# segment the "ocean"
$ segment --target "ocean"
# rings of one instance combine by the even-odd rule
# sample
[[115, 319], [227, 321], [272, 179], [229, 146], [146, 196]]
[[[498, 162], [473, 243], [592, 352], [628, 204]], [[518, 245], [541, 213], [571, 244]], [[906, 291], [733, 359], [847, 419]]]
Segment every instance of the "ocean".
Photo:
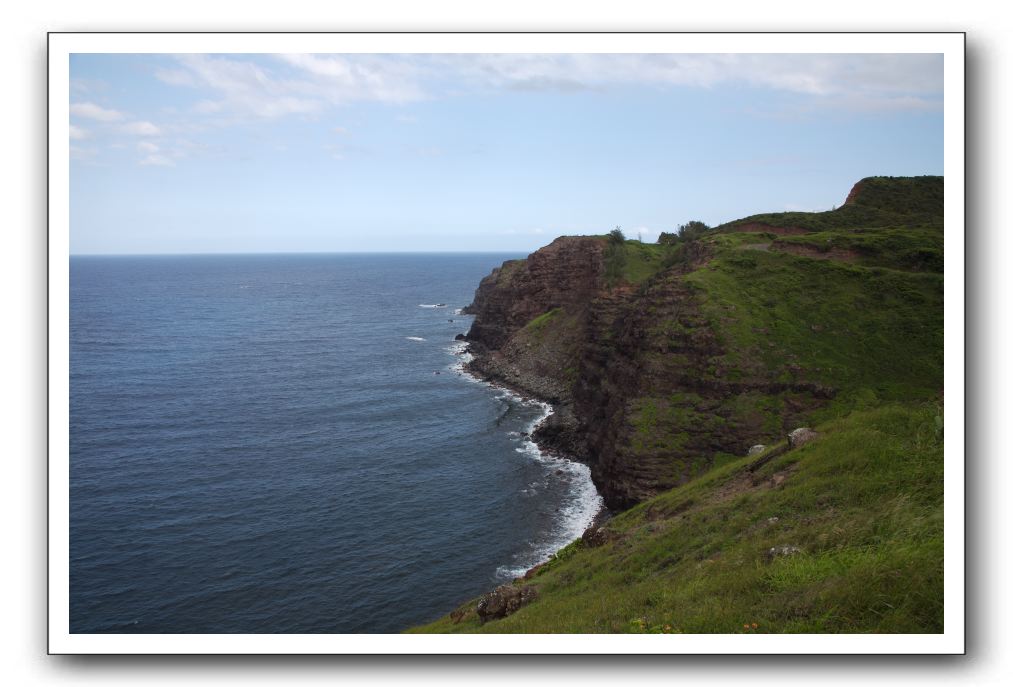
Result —
[[437, 618], [462, 602], [509, 580], [581, 534], [601, 505], [586, 466], [543, 454], [525, 436], [551, 409], [476, 380], [460, 368], [468, 354], [454, 336], [469, 329], [471, 317], [460, 314], [483, 276], [514, 254], [310, 254], [282, 255], [71, 257], [70, 346], [70, 631], [76, 633], [390, 633]]

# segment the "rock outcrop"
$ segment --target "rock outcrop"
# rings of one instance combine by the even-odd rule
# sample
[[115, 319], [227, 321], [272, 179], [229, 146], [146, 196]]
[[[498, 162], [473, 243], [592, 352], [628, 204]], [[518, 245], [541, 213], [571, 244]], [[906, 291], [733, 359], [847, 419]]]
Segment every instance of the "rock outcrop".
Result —
[[580, 308], [601, 289], [604, 270], [604, 241], [595, 237], [560, 237], [547, 246], [531, 254], [527, 259], [508, 261], [484, 278], [479, 285], [473, 302], [464, 312], [478, 315], [468, 335], [469, 340], [488, 349], [500, 349], [513, 334], [537, 317], [556, 308]]
[[508, 584], [499, 587], [482, 597], [477, 606], [476, 611], [480, 621], [484, 623], [493, 620], [505, 617], [513, 613], [523, 606], [529, 603], [537, 597], [537, 590], [531, 586], [521, 586]]
[[793, 449], [798, 448], [812, 441], [818, 437], [818, 433], [807, 427], [802, 427], [794, 430], [787, 435], [788, 446]]

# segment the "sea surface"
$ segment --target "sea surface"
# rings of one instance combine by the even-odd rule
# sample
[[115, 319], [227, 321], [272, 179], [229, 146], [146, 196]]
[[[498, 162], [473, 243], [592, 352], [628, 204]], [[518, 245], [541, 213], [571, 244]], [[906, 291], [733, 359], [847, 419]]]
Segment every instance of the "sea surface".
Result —
[[460, 314], [482, 277], [512, 255], [490, 254], [287, 255], [71, 257], [70, 476], [70, 630], [76, 633], [387, 633], [435, 619], [457, 605], [519, 574], [580, 534], [602, 504], [585, 466], [542, 454], [525, 436], [551, 409], [477, 381], [460, 370], [467, 355], [453, 337], [468, 330], [472, 318]]

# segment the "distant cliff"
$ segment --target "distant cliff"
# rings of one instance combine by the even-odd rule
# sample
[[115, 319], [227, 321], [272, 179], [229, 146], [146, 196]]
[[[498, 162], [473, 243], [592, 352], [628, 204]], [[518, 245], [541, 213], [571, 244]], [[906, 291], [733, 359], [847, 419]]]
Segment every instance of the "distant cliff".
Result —
[[542, 446], [585, 460], [609, 507], [624, 509], [744, 454], [753, 445], [778, 441], [789, 429], [885, 401], [927, 398], [939, 392], [942, 382], [942, 183], [941, 177], [895, 178], [873, 177], [857, 182], [841, 208], [823, 213], [780, 213], [757, 215], [723, 225], [692, 241], [667, 246], [630, 241], [615, 247], [603, 236], [561, 237], [522, 260], [508, 261], [481, 281], [469, 311], [476, 316], [467, 338], [476, 357], [470, 366], [478, 374], [554, 403], [558, 411], [535, 437]]

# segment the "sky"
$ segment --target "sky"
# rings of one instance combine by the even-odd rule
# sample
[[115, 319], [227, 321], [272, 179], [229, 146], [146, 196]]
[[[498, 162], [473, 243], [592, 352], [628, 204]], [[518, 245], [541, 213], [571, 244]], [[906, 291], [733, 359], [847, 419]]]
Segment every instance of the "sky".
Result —
[[842, 203], [852, 185], [865, 176], [943, 174], [942, 56], [929, 54], [488, 54], [230, 55], [74, 54], [70, 64], [71, 254], [447, 251], [529, 252], [564, 234], [602, 234], [619, 225], [628, 237], [650, 241], [692, 219], [713, 225], [761, 212], [829, 210]]

